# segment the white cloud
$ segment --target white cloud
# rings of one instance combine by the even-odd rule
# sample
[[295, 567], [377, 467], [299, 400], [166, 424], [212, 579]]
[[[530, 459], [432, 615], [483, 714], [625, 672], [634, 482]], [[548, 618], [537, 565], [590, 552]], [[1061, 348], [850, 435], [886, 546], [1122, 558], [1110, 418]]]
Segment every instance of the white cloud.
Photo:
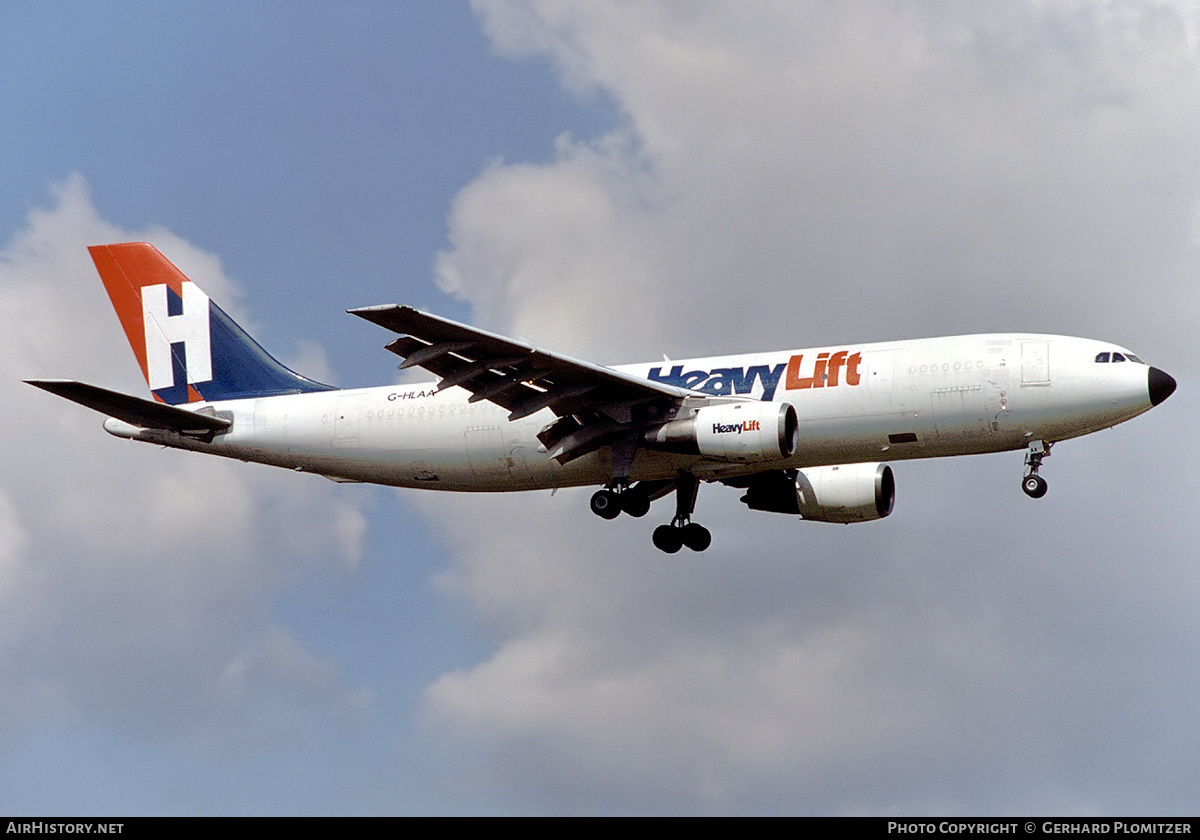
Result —
[[1128, 330], [1128, 325], [1079, 305], [1099, 285], [1116, 298], [1116, 310], [1152, 317], [1161, 306], [1197, 308], [1185, 271], [1196, 259], [1191, 227], [1200, 162], [1193, 139], [1200, 127], [1196, 90], [1195, 8], [1189, 4], [1016, 4], [964, 7], [909, 4], [886, 12], [872, 5], [708, 3], [702, 6], [477, 2], [493, 40], [511, 54], [550, 54], [574, 85], [602, 90], [622, 108], [627, 121], [596, 142], [561, 140], [559, 159], [545, 166], [495, 167], [460, 195], [450, 224], [455, 249], [441, 261], [443, 279], [459, 294], [479, 305], [480, 317], [557, 335], [567, 330], [546, 323], [576, 300], [612, 355], [708, 352], [721, 337], [735, 350], [755, 339], [810, 344], [844, 339], [851, 328], [875, 338], [1001, 328]]
[[1052, 494], [1035, 505], [1017, 492], [1021, 455], [897, 466], [900, 498], [893, 518], [861, 527], [818, 526], [743, 510], [730, 489], [703, 487], [696, 517], [713, 527], [717, 542], [706, 554], [665, 558], [649, 547], [649, 528], [667, 517], [661, 501], [646, 520], [597, 521], [580, 491], [499, 499], [428, 498], [422, 504], [457, 560], [444, 585], [468, 598], [497, 636], [492, 657], [438, 679], [425, 698], [430, 727], [480, 755], [482, 783], [529, 807], [557, 811], [915, 813], [1151, 813], [1190, 808], [1192, 793], [1177, 778], [1200, 742], [1191, 704], [1200, 649], [1185, 640], [1197, 617], [1188, 480], [1200, 466], [1187, 441], [1196, 313], [1199, 92], [1196, 8], [1187, 2], [908, 4], [884, 12], [869, 4], [474, 3], [494, 44], [511, 55], [550, 56], [570, 90], [610, 96], [624, 121], [598, 140], [560, 138], [557, 157], [543, 166], [495, 164], [459, 194], [451, 218], [451, 247], [438, 261], [442, 286], [474, 305], [477, 323], [603, 362], [976, 330], [1031, 329], [1106, 337], [1129, 345], [1182, 380], [1180, 393], [1154, 413], [1118, 430], [1061, 446], [1046, 467]]
[[[321, 702], [305, 701], [308, 713], [339, 715], [362, 700], [324, 663], [268, 624], [271, 599], [295, 572], [336, 562], [354, 565], [361, 555], [365, 517], [338, 488], [317, 480], [130, 443], [105, 435], [98, 415], [21, 383], [22, 378], [67, 377], [142, 394], [146, 388], [86, 252], [87, 244], [149, 239], [224, 305], [235, 293], [217, 259], [165, 230], [124, 231], [98, 217], [82, 178], [74, 176], [55, 188], [52, 206], [31, 212], [27, 226], [0, 252], [0, 309], [8, 332], [0, 341], [0, 386], [10, 439], [0, 456], [0, 649], [6, 687], [0, 706], [9, 738], [33, 724], [68, 721], [105, 725], [133, 739], [190, 734], [204, 738], [228, 726], [231, 715], [251, 730], [271, 722], [252, 701], [274, 690], [295, 698], [293, 686], [321, 684]], [[260, 664], [231, 703], [225, 676], [248, 661]], [[284, 652], [287, 667], [266, 667]]]

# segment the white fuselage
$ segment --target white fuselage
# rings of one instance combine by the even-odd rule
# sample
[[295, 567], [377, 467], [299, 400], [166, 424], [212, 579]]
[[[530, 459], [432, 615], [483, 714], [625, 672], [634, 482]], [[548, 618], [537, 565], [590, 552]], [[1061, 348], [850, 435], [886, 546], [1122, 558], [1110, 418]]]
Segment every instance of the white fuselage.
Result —
[[[1123, 350], [1105, 342], [1059, 336], [998, 334], [854, 345], [621, 366], [620, 371], [693, 389], [708, 396], [791, 402], [799, 418], [799, 443], [793, 457], [749, 465], [707, 460], [700, 456], [639, 449], [629, 476], [633, 481], [672, 478], [683, 468], [708, 481], [772, 469], [935, 457], [1023, 449], [1033, 440], [1058, 441], [1110, 427], [1150, 409], [1146, 365], [1133, 361], [1097, 364], [1098, 353]], [[468, 393], [457, 386], [439, 392], [433, 382], [208, 403], [219, 416], [232, 420], [231, 428], [208, 443], [169, 432], [143, 430], [112, 419], [105, 424], [110, 433], [323, 475], [340, 480], [459, 491], [501, 491], [601, 484], [613, 479], [608, 447], [562, 465], [548, 457], [536, 434], [555, 418], [548, 410], [510, 423], [507, 410], [486, 401], [468, 402]]]

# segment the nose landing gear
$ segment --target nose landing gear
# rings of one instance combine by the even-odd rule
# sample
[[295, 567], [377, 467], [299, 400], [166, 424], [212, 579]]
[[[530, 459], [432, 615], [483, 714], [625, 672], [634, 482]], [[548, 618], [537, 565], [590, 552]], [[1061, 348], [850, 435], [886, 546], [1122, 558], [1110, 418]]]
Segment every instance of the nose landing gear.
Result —
[[1046, 494], [1048, 487], [1047, 481], [1038, 474], [1044, 458], [1049, 457], [1052, 444], [1039, 440], [1030, 442], [1025, 461], [1028, 470], [1022, 482], [1022, 489], [1028, 496], [1034, 499], [1042, 498]]

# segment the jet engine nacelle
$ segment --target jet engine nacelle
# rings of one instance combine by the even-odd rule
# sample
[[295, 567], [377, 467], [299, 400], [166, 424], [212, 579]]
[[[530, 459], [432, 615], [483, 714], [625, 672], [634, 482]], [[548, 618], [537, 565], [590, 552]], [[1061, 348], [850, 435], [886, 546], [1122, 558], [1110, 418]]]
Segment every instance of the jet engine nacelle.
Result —
[[890, 465], [876, 463], [857, 464], [806, 468], [794, 471], [781, 471], [762, 474], [752, 480], [742, 501], [751, 509], [800, 515], [807, 520], [840, 523], [862, 522], [883, 518], [892, 512], [895, 499], [895, 481]]
[[789, 457], [795, 452], [798, 441], [798, 421], [794, 406], [785, 402], [746, 402], [704, 406], [691, 417], [672, 421], [646, 432], [643, 441], [647, 448], [701, 455], [714, 460], [742, 463], [773, 461]]

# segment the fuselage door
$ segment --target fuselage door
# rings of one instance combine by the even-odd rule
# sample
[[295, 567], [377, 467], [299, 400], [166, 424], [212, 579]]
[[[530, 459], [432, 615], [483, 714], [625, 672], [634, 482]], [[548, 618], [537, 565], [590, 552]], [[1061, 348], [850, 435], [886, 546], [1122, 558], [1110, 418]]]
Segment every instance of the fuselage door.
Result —
[[1042, 386], [1050, 384], [1049, 356], [1048, 342], [1044, 340], [1023, 341], [1021, 346], [1022, 358], [1022, 386]]
[[507, 474], [509, 465], [506, 455], [503, 431], [499, 425], [469, 426], [465, 431], [466, 452], [469, 466], [472, 472], [479, 477], [495, 476]]
[[354, 446], [358, 444], [361, 431], [363, 397], [359, 394], [338, 395], [336, 406], [334, 422], [334, 446]]

